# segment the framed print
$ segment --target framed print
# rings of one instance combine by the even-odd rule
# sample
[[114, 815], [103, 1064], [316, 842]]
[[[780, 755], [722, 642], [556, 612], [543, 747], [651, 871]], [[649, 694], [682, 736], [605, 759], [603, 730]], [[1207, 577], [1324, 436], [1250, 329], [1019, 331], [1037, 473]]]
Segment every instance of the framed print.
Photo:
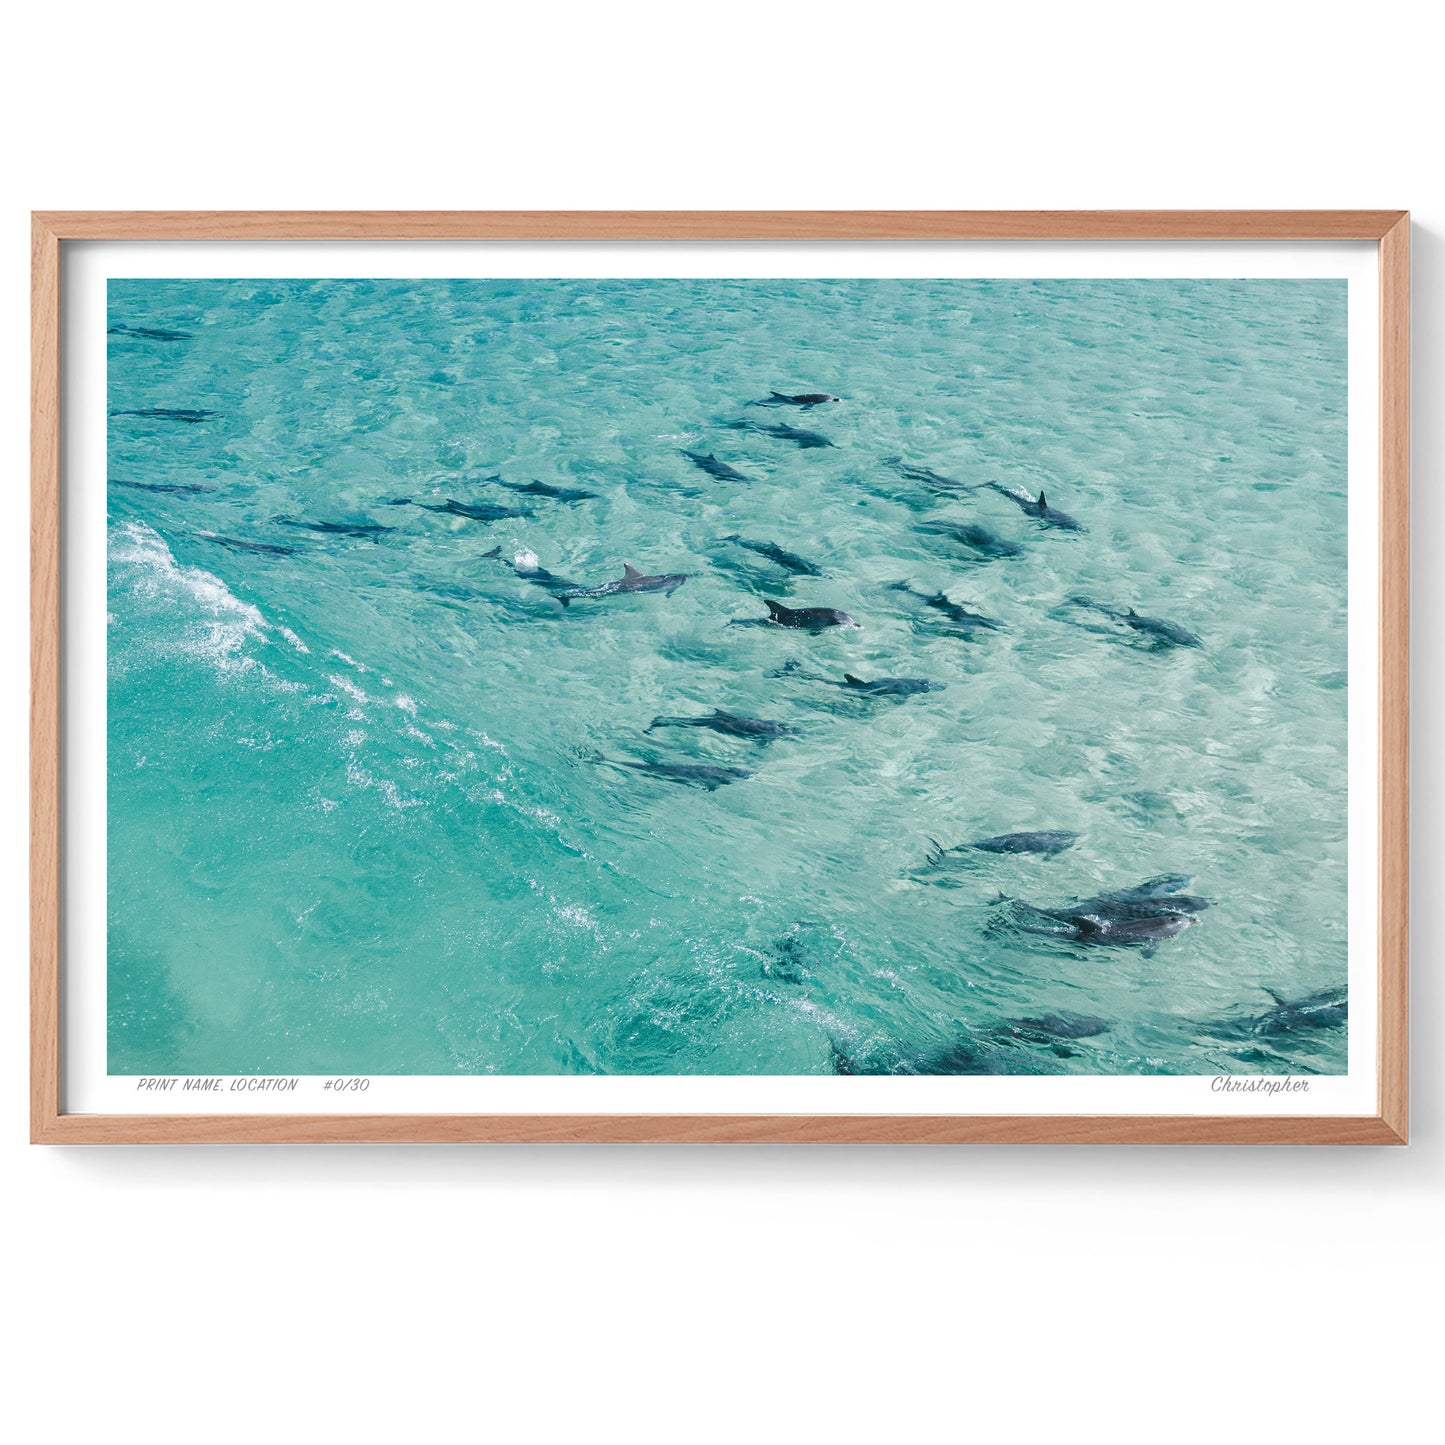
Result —
[[1402, 1142], [1406, 1139], [1408, 215], [1357, 213], [66, 213], [34, 217], [32, 882], [33, 1138], [39, 1142], [344, 1141]]

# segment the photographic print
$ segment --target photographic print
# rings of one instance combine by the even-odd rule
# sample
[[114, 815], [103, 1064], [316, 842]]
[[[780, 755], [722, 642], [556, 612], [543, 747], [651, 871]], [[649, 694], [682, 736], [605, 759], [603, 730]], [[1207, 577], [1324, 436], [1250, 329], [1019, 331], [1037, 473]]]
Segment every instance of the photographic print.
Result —
[[1345, 1073], [1350, 1026], [1347, 969], [1347, 282], [1331, 277], [826, 277], [111, 278], [106, 295], [106, 1065], [109, 1075], [1317, 1076]]

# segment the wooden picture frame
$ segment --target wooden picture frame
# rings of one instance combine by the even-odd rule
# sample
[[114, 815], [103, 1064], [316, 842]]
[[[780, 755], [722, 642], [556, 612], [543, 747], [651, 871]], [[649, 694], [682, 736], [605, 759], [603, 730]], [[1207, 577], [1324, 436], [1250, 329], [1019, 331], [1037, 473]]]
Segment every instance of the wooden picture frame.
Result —
[[[1294, 212], [356, 212], [70, 212], [33, 215], [32, 317], [31, 1138], [40, 1143], [237, 1142], [621, 1142], [1404, 1143], [1407, 1136], [1409, 218], [1405, 211]], [[1376, 1106], [1373, 1115], [1321, 1116], [1215, 1115], [717, 1115], [83, 1114], [63, 1107], [61, 747], [61, 608], [62, 425], [61, 280], [67, 245], [79, 242], [273, 241], [726, 241], [1367, 242], [1378, 247], [1380, 568], [1378, 1050]]]

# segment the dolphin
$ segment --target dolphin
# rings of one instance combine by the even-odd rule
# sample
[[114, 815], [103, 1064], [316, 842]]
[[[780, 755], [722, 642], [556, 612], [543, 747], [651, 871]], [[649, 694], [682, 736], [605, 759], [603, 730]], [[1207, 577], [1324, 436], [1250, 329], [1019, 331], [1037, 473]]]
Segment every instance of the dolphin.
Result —
[[134, 327], [119, 322], [107, 329], [110, 335], [129, 335], [144, 339], [163, 341], [176, 341], [193, 339], [191, 333], [158, 328]]
[[1103, 920], [1088, 916], [1080, 916], [1073, 920], [1077, 926], [1075, 941], [1091, 945], [1120, 946], [1145, 945], [1144, 956], [1152, 956], [1153, 949], [1160, 942], [1173, 937], [1199, 922], [1197, 917], [1187, 914], [1166, 914], [1154, 917], [1123, 920]]
[[990, 480], [983, 485], [1014, 501], [1025, 514], [1052, 527], [1069, 531], [1084, 532], [1089, 530], [1075, 518], [1049, 506], [1046, 501], [1045, 493], [1041, 490], [1036, 501], [1021, 490], [1008, 488]]
[[460, 502], [450, 498], [440, 504], [427, 503], [408, 498], [396, 498], [388, 501], [386, 505], [403, 505], [410, 504], [433, 512], [458, 516], [477, 521], [490, 522], [506, 518], [529, 517], [533, 515], [530, 511], [488, 503], [473, 504]]
[[963, 545], [986, 559], [1011, 558], [1021, 556], [1024, 550], [1021, 546], [1001, 538], [984, 527], [974, 524], [937, 523], [919, 527], [919, 531], [947, 537]]
[[826, 607], [790, 608], [772, 599], [763, 599], [769, 611], [768, 619], [734, 619], [734, 625], [773, 625], [816, 632], [833, 627], [845, 627], [858, 629], [862, 626], [847, 613], [838, 609]]
[[[1180, 895], [1177, 890], [1188, 884], [1188, 877], [1175, 875], [1151, 880], [1142, 885], [1056, 908], [1043, 908], [1002, 897], [997, 901], [1008, 909], [1003, 929], [1060, 938], [1079, 943], [1110, 946], [1142, 945], [1146, 956], [1151, 956], [1157, 945], [1201, 921], [1196, 915], [1211, 904], [1205, 899]], [[1001, 931], [998, 924], [989, 931]]]
[[973, 869], [981, 861], [972, 856], [980, 852], [1000, 854], [1033, 854], [1049, 858], [1071, 846], [1079, 836], [1075, 833], [1058, 831], [1038, 831], [1007, 834], [946, 848], [937, 839], [929, 838], [932, 849], [920, 871], [932, 882], [946, 883], [948, 874]]
[[861, 1060], [832, 1041], [832, 1064], [834, 1073], [841, 1076], [898, 1075], [981, 1075], [995, 1072], [970, 1044], [962, 1042], [945, 1046], [926, 1054], [909, 1058], [898, 1058], [891, 1063], [871, 1059]]
[[741, 768], [712, 765], [690, 764], [614, 759], [599, 756], [596, 761], [614, 766], [632, 769], [668, 781], [702, 787], [712, 792], [721, 786], [751, 777], [751, 771]]
[[1163, 899], [1171, 902], [1170, 895], [1177, 895], [1193, 881], [1193, 875], [1167, 874], [1157, 876], [1137, 885], [1100, 895], [1093, 902], [1131, 902]]
[[912, 589], [907, 581], [890, 584], [889, 590], [899, 591], [920, 600], [928, 607], [940, 612], [952, 622], [967, 632], [983, 630], [1002, 630], [1003, 624], [981, 613], [973, 611], [966, 606], [950, 601], [944, 593], [926, 594]]
[[1289, 1000], [1271, 988], [1260, 985], [1274, 1001], [1274, 1007], [1261, 1014], [1239, 1019], [1227, 1019], [1210, 1026], [1210, 1031], [1218, 1036], [1239, 1038], [1262, 1037], [1277, 1037], [1339, 1026], [1348, 1020], [1348, 993], [1344, 987], [1328, 989], [1297, 1000]]
[[687, 574], [646, 575], [626, 562], [622, 578], [593, 587], [579, 587], [555, 594], [564, 607], [574, 600], [581, 598], [597, 598], [629, 593], [661, 591], [669, 595], [689, 579]]
[[1173, 647], [1201, 648], [1205, 645], [1199, 636], [1176, 624], [1165, 619], [1139, 615], [1132, 607], [1123, 610], [1100, 603], [1086, 597], [1077, 596], [1070, 599], [1077, 606], [1095, 611], [1122, 623], [1149, 639], [1154, 650], [1166, 650]]
[[916, 678], [890, 677], [866, 681], [852, 674], [844, 674], [843, 680], [839, 681], [819, 674], [802, 672], [794, 659], [769, 675], [776, 678], [791, 677], [820, 682], [830, 686], [841, 688], [860, 695], [873, 696], [907, 697], [927, 692], [945, 690], [946, 683]]
[[1296, 1001], [1288, 1000], [1270, 988], [1262, 986], [1274, 1001], [1275, 1007], [1267, 1012], [1258, 1022], [1255, 1032], [1265, 1034], [1293, 1033], [1300, 1030], [1332, 1027], [1346, 1021], [1348, 1013], [1348, 998], [1346, 989], [1327, 990]]
[[764, 977], [792, 985], [799, 985], [812, 976], [813, 970], [809, 967], [799, 934], [792, 930], [777, 941], [770, 957], [764, 961], [761, 971]]
[[500, 545], [481, 555], [483, 559], [495, 560], [507, 567], [518, 577], [542, 588], [555, 596], [563, 592], [574, 592], [582, 589], [580, 584], [561, 577], [539, 566], [527, 566], [519, 562], [510, 561], [502, 556]]
[[295, 556], [296, 548], [275, 544], [261, 543], [222, 535], [207, 531], [202, 531], [195, 534], [203, 539], [236, 551], [275, 556]]
[[109, 413], [113, 417], [122, 416], [174, 421], [192, 424], [197, 423], [216, 417], [220, 414], [210, 410], [171, 408], [148, 408], [133, 410], [120, 410]]
[[835, 444], [818, 432], [792, 426], [786, 423], [766, 425], [744, 420], [726, 423], [730, 430], [747, 430], [792, 442], [804, 449], [832, 448]]
[[994, 836], [963, 845], [972, 850], [996, 853], [1030, 853], [1052, 856], [1069, 847], [1077, 840], [1079, 834], [1066, 831], [1026, 831]]
[[764, 746], [777, 738], [797, 736], [798, 730], [777, 722], [752, 718], [716, 709], [711, 714], [698, 716], [660, 716], [653, 719], [646, 731], [662, 727], [696, 727], [705, 728], [725, 735], [753, 739]]
[[487, 480], [519, 493], [548, 497], [556, 500], [570, 502], [597, 498], [597, 493], [581, 489], [554, 486], [535, 479], [527, 484], [505, 481], [498, 475]]
[[278, 516], [272, 519], [278, 524], [320, 533], [372, 538], [374, 541], [380, 534], [395, 532], [398, 528], [377, 524], [359, 524], [325, 521], [308, 521], [287, 516]]
[[1191, 880], [1188, 875], [1165, 875], [1137, 886], [1099, 895], [1057, 908], [1034, 911], [1058, 920], [1069, 921], [1085, 916], [1108, 922], [1118, 922], [1201, 912], [1211, 907], [1210, 900], [1180, 892]]
[[725, 463], [719, 461], [714, 454], [704, 455], [683, 449], [681, 453], [703, 471], [717, 479], [748, 483], [751, 479]]
[[161, 494], [195, 495], [213, 493], [216, 488], [199, 484], [173, 483], [149, 483], [109, 478], [109, 485]]
[[795, 394], [787, 394], [771, 391], [767, 399], [748, 403], [749, 405], [768, 406], [794, 405], [809, 410], [818, 405], [829, 403], [839, 402], [841, 398], [823, 393]]
[[1107, 1031], [1111, 1023], [1107, 1019], [1061, 1010], [1036, 1017], [1008, 1019], [1003, 1021], [1008, 1033], [1031, 1042], [1045, 1042], [1060, 1039], [1070, 1040], [1097, 1036]]
[[957, 492], [966, 493], [978, 490], [978, 484], [969, 484], [944, 476], [924, 467], [916, 467], [903, 462], [900, 457], [889, 458], [889, 463], [906, 479], [923, 483], [932, 489], [944, 492]]
[[823, 572], [816, 565], [770, 541], [757, 541], [743, 538], [736, 533], [722, 538], [723, 542], [730, 543], [768, 559], [794, 575], [821, 576]]

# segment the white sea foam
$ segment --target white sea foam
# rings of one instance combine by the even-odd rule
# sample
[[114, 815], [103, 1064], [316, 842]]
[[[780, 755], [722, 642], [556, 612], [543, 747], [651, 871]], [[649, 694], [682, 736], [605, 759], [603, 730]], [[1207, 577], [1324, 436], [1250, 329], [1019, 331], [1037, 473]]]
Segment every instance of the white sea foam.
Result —
[[363, 703], [371, 700], [364, 691], [349, 680], [337, 674], [327, 676], [327, 682], [349, 696], [358, 703]]
[[222, 673], [242, 673], [260, 665], [245, 650], [248, 642], [268, 643], [269, 627], [258, 608], [234, 596], [220, 579], [202, 569], [178, 564], [166, 543], [152, 528], [137, 522], [124, 522], [111, 537], [109, 560], [118, 573], [127, 568], [130, 589], [143, 598], [182, 594], [197, 606], [200, 613], [173, 644], [175, 650], [208, 662]]

